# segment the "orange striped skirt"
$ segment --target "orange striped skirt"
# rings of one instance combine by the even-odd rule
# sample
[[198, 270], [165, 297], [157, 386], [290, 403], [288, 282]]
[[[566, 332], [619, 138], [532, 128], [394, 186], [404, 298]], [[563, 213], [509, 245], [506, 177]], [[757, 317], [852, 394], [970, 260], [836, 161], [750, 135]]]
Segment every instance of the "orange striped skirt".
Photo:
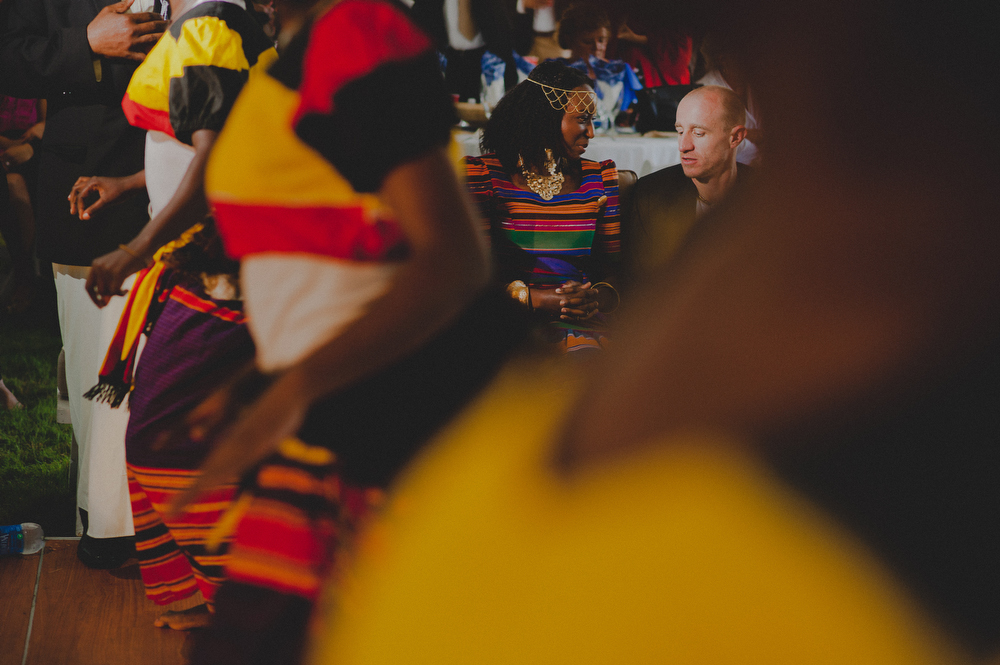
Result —
[[127, 471], [135, 529], [136, 549], [146, 593], [153, 602], [162, 605], [187, 598], [200, 590], [207, 603], [211, 606], [215, 592], [224, 580], [224, 569], [228, 560], [228, 539], [223, 535], [217, 548], [208, 546], [215, 526], [232, 504], [236, 489], [235, 485], [220, 486], [202, 494], [196, 502], [189, 505], [186, 512], [172, 519], [165, 518], [165, 511], [175, 496], [191, 485], [198, 472], [193, 470], [149, 468], [127, 464]]

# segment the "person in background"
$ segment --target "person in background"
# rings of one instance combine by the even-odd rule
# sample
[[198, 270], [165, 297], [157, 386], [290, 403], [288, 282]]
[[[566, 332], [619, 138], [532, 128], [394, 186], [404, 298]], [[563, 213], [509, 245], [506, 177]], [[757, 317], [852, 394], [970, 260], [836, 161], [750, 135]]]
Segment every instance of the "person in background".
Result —
[[691, 83], [690, 67], [693, 53], [692, 24], [682, 3], [668, 2], [661, 3], [633, 2], [627, 2], [619, 20], [614, 48], [615, 55], [629, 63], [639, 71], [640, 77], [646, 87], [655, 87], [669, 85], [687, 85]]
[[10, 410], [24, 408], [13, 393], [4, 383], [2, 377], [2, 373], [0, 373], [0, 404], [3, 410]]
[[623, 232], [623, 276], [630, 287], [638, 283], [671, 260], [709, 211], [718, 209], [739, 188], [746, 187], [751, 177], [750, 168], [737, 162], [740, 147], [745, 138], [745, 115], [741, 100], [729, 88], [706, 86], [693, 90], [684, 97], [677, 108], [676, 125], [681, 163], [640, 178], [631, 194], [627, 225]]
[[613, 275], [619, 255], [618, 173], [613, 160], [597, 162], [581, 158], [594, 134], [592, 122], [597, 100], [586, 74], [553, 60], [536, 66], [529, 77], [501, 100], [484, 129], [481, 143], [482, 157], [464, 157], [467, 185], [487, 225], [499, 281], [530, 315], [543, 324], [544, 336], [565, 352], [593, 351], [606, 345], [604, 314], [618, 306], [618, 291], [606, 280]]
[[45, 124], [45, 100], [33, 99], [27, 100], [4, 96], [0, 100], [0, 162], [5, 172], [10, 196], [8, 205], [11, 219], [0, 228], [5, 234], [13, 262], [15, 284], [7, 308], [10, 313], [24, 312], [31, 304], [35, 278], [34, 253], [35, 220], [31, 193], [35, 188], [37, 181], [38, 157]]
[[516, 13], [515, 22], [517, 33], [521, 39], [517, 48], [518, 52], [527, 55], [535, 56], [539, 62], [554, 58], [568, 57], [566, 50], [559, 46], [556, 36], [556, 30], [558, 26], [558, 14], [555, 0], [517, 0], [515, 9]]
[[[341, 604], [316, 651], [317, 664], [570, 662], [773, 663], [994, 663], [1000, 651], [1000, 425], [995, 405], [1000, 397], [1000, 202], [994, 193], [1000, 178], [997, 134], [1000, 50], [988, 5], [963, 1], [924, 12], [901, 12], [895, 2], [809, 5], [787, 0], [762, 0], [753, 4], [720, 2], [729, 40], [752, 39], [762, 50], [749, 78], [771, 124], [768, 161], [741, 205], [718, 215], [717, 223], [650, 284], [601, 363], [579, 391], [554, 391], [535, 366], [503, 383], [414, 469], [370, 537], [370, 554], [354, 572], [353, 602]], [[941, 119], [971, 132], [925, 132]], [[856, 76], [877, 61], [880, 77]], [[980, 67], [964, 68], [971, 53]]]
[[615, 59], [607, 60], [607, 50], [611, 34], [611, 23], [607, 13], [597, 3], [585, 1], [566, 8], [563, 13], [559, 28], [559, 44], [571, 51], [569, 58], [558, 60], [587, 74], [598, 96], [598, 121], [603, 129], [607, 129], [620, 111], [628, 111], [642, 85], [627, 62]]
[[700, 85], [713, 85], [725, 87], [734, 91], [745, 108], [747, 135], [738, 152], [737, 161], [746, 164], [758, 164], [763, 137], [759, 115], [747, 79], [747, 64], [744, 62], [749, 56], [736, 50], [732, 44], [728, 44], [719, 36], [708, 33], [702, 41], [700, 49], [707, 72], [696, 81]]
[[444, 74], [448, 92], [459, 97], [459, 101], [479, 100], [481, 95], [482, 56], [488, 50], [506, 62], [505, 85], [508, 90], [518, 83], [517, 68], [513, 56], [518, 42], [515, 32], [513, 10], [508, 0], [415, 0], [410, 10], [411, 19], [430, 36], [447, 61]]
[[148, 0], [128, 0], [105, 6], [76, 0], [4, 0], [0, 6], [0, 92], [22, 98], [46, 98], [48, 105], [38, 173], [36, 247], [40, 260], [53, 264], [72, 421], [80, 456], [77, 499], [84, 531], [76, 553], [86, 565], [98, 568], [118, 567], [130, 556], [133, 527], [126, 475], [123, 443], [128, 414], [84, 400], [83, 393], [92, 386], [125, 302], [101, 310], [93, 305], [84, 286], [91, 261], [132, 238], [148, 220], [146, 198], [141, 194], [104, 209], [84, 221], [70, 211], [68, 197], [78, 177], [95, 173], [122, 177], [142, 169], [144, 132], [128, 125], [120, 105], [133, 70], [167, 27]]
[[570, 6], [562, 14], [559, 25], [558, 40], [560, 47], [570, 51], [570, 55], [565, 59], [569, 63], [581, 62], [586, 66], [588, 75], [592, 80], [596, 77], [589, 58], [606, 60], [607, 49], [611, 34], [611, 24], [607, 14], [594, 3], [581, 2]]

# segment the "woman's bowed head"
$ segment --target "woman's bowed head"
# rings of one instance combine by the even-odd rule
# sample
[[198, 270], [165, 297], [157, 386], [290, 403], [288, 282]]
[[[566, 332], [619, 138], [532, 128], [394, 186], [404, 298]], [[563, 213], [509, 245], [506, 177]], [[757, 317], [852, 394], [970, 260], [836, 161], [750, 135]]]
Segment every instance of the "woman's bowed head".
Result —
[[574, 171], [594, 135], [592, 120], [596, 109], [596, 96], [586, 75], [561, 63], [550, 61], [541, 64], [533, 70], [529, 77], [501, 99], [483, 132], [481, 147], [483, 153], [495, 153], [507, 173], [519, 173], [522, 169], [542, 173], [546, 172], [547, 150], [558, 161], [566, 162], [562, 170]]

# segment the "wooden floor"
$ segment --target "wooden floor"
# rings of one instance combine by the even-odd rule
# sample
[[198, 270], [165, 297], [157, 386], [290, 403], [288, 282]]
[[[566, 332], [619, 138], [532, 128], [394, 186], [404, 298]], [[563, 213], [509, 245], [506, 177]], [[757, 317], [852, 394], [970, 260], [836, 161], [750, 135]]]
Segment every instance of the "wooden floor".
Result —
[[[77, 539], [47, 540], [44, 552], [29, 556], [3, 557], [0, 561], [0, 665], [183, 665], [187, 633], [155, 628], [152, 621], [165, 610], [146, 599], [136, 562], [112, 571], [90, 570], [76, 559]], [[197, 604], [198, 599], [175, 605], [171, 609]]]

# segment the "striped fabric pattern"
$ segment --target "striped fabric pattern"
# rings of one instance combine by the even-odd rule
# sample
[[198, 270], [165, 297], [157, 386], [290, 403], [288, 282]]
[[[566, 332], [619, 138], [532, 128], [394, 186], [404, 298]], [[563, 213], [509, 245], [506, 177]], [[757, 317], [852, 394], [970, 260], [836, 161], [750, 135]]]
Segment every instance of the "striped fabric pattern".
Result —
[[227, 322], [241, 325], [247, 322], [243, 311], [222, 305], [217, 301], [199, 295], [193, 291], [180, 285], [175, 285], [170, 293], [170, 299], [179, 303], [191, 310], [212, 316]]
[[[618, 261], [620, 250], [620, 231], [617, 168], [611, 159], [599, 163], [581, 159], [581, 183], [575, 192], [557, 195], [547, 201], [533, 191], [518, 189], [493, 153], [478, 157], [464, 157], [467, 187], [480, 208], [486, 232], [490, 235], [499, 279], [504, 282], [522, 280], [534, 289], [553, 289], [570, 280], [581, 282], [596, 281], [594, 271]], [[544, 337], [567, 353], [602, 349], [609, 343], [603, 331], [603, 319], [599, 315], [580, 325], [556, 319], [547, 322]]]
[[220, 130], [241, 89], [251, 75], [264, 70], [278, 58], [275, 49], [249, 14], [237, 5], [222, 1], [201, 3], [174, 21], [134, 73], [122, 104], [127, 118], [132, 125], [149, 130], [161, 131], [189, 145], [193, 132], [202, 129]]
[[209, 450], [202, 442], [186, 439], [161, 450], [155, 446], [163, 432], [170, 430], [190, 411], [221, 385], [253, 360], [255, 349], [239, 302], [213, 300], [177, 273], [168, 271], [164, 305], [147, 333], [147, 341], [135, 371], [135, 385], [129, 400], [131, 413], [126, 434], [126, 458], [129, 463], [143, 467], [160, 467], [170, 469], [197, 469]]
[[228, 558], [228, 540], [222, 537], [218, 549], [211, 546], [215, 523], [230, 509], [236, 485], [219, 486], [200, 496], [183, 515], [167, 520], [165, 510], [176, 495], [191, 485], [198, 474], [197, 469], [209, 450], [202, 442], [186, 439], [161, 450], [156, 447], [161, 435], [175, 426], [188, 412], [254, 357], [254, 347], [237, 302], [213, 300], [180, 273], [167, 268], [163, 274], [164, 290], [156, 299], [164, 304], [147, 331], [147, 342], [136, 367], [135, 384], [129, 403], [131, 413], [125, 441], [128, 477], [136, 535], [136, 547], [147, 596], [160, 605], [189, 597], [199, 590], [209, 604], [224, 578], [224, 568]]
[[[411, 25], [404, 14], [389, 3], [366, 0], [342, 0], [323, 14], [312, 26], [295, 37], [266, 76], [250, 78], [215, 146], [206, 171], [206, 187], [228, 255], [238, 258], [262, 252], [305, 253], [347, 261], [398, 261], [406, 257], [407, 245], [392, 212], [376, 195], [386, 174], [399, 165], [449, 142], [452, 105], [444, 89], [429, 40]], [[267, 135], [267, 142], [252, 139]]]
[[336, 474], [335, 455], [325, 447], [310, 445], [294, 438], [285, 440], [277, 453], [264, 462], [257, 471], [238, 525], [226, 576], [234, 582], [265, 588], [315, 601], [346, 532], [352, 531], [382, 495], [377, 491], [359, 489], [343, 484]]
[[207, 547], [216, 523], [230, 506], [236, 489], [235, 485], [220, 486], [201, 495], [196, 503], [191, 504], [183, 515], [168, 520], [164, 513], [174, 497], [193, 483], [198, 472], [186, 469], [147, 468], [128, 464], [127, 469], [135, 530], [136, 551], [147, 596], [155, 603], [162, 605], [187, 598], [199, 590], [210, 606], [215, 592], [224, 580], [224, 568], [228, 560], [228, 540], [224, 540], [217, 549]]
[[[232, 110], [225, 129], [218, 138], [209, 161], [206, 174], [206, 187], [227, 253], [235, 258], [262, 252], [306, 253], [353, 261], [383, 261], [405, 256], [405, 240], [390, 212], [376, 196], [356, 193], [350, 184], [329, 161], [298, 138], [288, 120], [299, 104], [299, 95], [270, 76], [262, 76], [250, 81]], [[255, 136], [269, 136], [268, 142], [247, 139]]]
[[536, 260], [527, 275], [518, 275], [532, 286], [555, 286], [577, 276], [566, 274], [563, 261], [545, 261], [548, 257], [561, 259], [571, 264], [579, 264], [576, 260], [598, 253], [615, 259], [620, 250], [620, 232], [617, 177], [614, 161], [595, 162], [582, 159], [582, 178], [580, 187], [574, 192], [555, 196], [547, 202], [536, 193], [516, 187], [494, 155], [464, 158], [467, 185], [494, 234], [498, 233]]

